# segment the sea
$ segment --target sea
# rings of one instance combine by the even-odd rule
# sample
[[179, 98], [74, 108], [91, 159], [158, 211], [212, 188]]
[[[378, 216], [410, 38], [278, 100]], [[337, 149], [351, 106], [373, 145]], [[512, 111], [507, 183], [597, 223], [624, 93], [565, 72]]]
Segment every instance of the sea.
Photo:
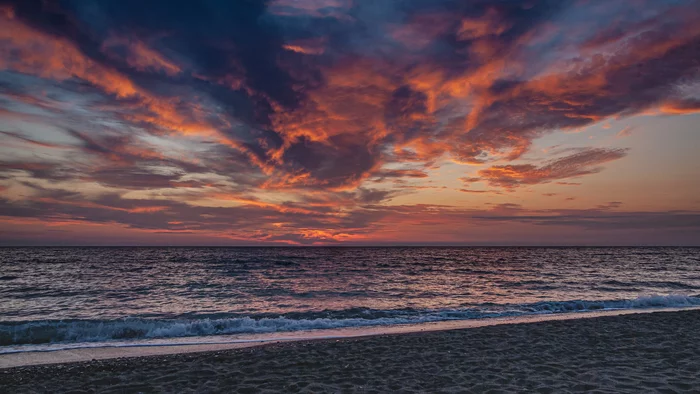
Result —
[[106, 346], [125, 346], [184, 338], [192, 344], [213, 336], [265, 333], [283, 334], [303, 330], [324, 330], [348, 327], [367, 327], [544, 314], [575, 314], [590, 311], [700, 306], [700, 248], [662, 247], [637, 248], [423, 247], [316, 247], [218, 248], [196, 247], [32, 247], [24, 248], [0, 248], [0, 354]]

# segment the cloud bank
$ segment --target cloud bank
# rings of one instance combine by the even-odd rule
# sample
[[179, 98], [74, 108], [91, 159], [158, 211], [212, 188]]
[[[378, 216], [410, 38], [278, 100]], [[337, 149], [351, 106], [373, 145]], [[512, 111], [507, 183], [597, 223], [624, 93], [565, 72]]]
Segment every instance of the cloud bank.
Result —
[[[543, 183], [566, 182], [601, 172], [605, 164], [625, 158], [627, 149], [594, 147], [534, 164], [521, 162], [536, 139], [560, 131], [574, 131], [612, 117], [619, 118], [652, 111], [673, 116], [699, 112], [696, 86], [700, 86], [700, 3], [695, 0], [664, 2], [638, 0], [633, 6], [646, 12], [629, 12], [630, 2], [402, 0], [148, 1], [119, 0], [51, 2], [24, 0], [0, 2], [0, 137], [8, 149], [0, 160], [1, 214], [7, 221], [100, 223], [153, 232], [224, 234], [234, 240], [297, 243], [318, 243], [367, 240], [406, 213], [428, 223], [489, 222], [605, 228], [647, 227], [654, 216], [641, 212], [616, 216], [595, 212], [587, 220], [588, 211], [493, 217], [464, 207], [436, 204], [397, 205], [395, 199], [420, 190], [442, 190], [430, 176], [447, 162], [483, 166], [467, 183], [482, 182], [496, 195]], [[681, 212], [657, 221], [658, 226], [698, 228], [695, 213]], [[467, 185], [463, 195], [486, 194]]]

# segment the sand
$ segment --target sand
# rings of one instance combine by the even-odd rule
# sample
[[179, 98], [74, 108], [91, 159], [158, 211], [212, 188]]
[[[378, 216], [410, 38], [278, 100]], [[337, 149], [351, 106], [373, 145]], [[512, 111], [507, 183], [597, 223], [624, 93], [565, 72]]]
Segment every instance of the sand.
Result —
[[189, 337], [143, 340], [126, 343], [114, 342], [105, 342], [92, 347], [85, 347], [85, 344], [79, 344], [74, 348], [70, 348], [70, 344], [54, 344], [58, 347], [50, 351], [21, 351], [0, 354], [0, 369], [22, 366], [65, 363], [127, 357], [137, 357], [236, 349], [282, 342], [327, 339], [338, 339], [432, 331], [440, 331], [508, 324], [532, 323], [544, 321], [577, 319], [630, 314], [671, 312], [675, 311], [699, 309], [700, 307], [689, 307], [679, 308], [666, 307], [640, 310], [603, 310], [572, 313], [524, 315], [496, 317], [481, 319], [454, 320], [424, 323], [378, 326], [350, 327], [276, 333], [255, 333], [197, 337]]
[[700, 311], [688, 311], [610, 316], [572, 320], [503, 325], [467, 329], [332, 340], [281, 343], [249, 348], [196, 353], [102, 360], [63, 364], [0, 369], [0, 392], [22, 393], [47, 392], [280, 392], [543, 392], [700, 392]]

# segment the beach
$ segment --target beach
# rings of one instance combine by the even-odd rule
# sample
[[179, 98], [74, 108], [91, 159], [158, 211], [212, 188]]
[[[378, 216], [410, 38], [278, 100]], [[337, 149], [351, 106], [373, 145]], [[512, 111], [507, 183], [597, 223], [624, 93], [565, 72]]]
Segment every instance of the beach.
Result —
[[36, 392], [306, 392], [657, 392], [690, 392], [700, 389], [700, 343], [697, 329], [700, 325], [700, 310], [646, 313], [521, 324], [510, 324], [466, 329], [340, 339], [290, 342], [239, 349], [145, 357], [98, 360], [72, 363], [0, 369], [0, 386], [3, 392], [23, 393]]

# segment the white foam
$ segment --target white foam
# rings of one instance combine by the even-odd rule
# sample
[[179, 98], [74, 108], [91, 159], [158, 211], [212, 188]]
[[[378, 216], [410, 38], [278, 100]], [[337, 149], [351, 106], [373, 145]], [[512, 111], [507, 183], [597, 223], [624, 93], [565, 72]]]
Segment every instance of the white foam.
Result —
[[700, 297], [681, 295], [651, 295], [629, 300], [588, 301], [582, 300], [541, 302], [533, 304], [511, 305], [489, 305], [461, 310], [377, 311], [367, 310], [367, 317], [294, 319], [286, 317], [264, 318], [239, 317], [215, 319], [169, 320], [147, 319], [129, 319], [98, 321], [85, 320], [65, 321], [42, 321], [0, 325], [0, 342], [7, 345], [0, 348], [0, 354], [13, 353], [24, 351], [49, 351], [53, 349], [74, 349], [98, 346], [129, 346], [136, 341], [145, 344], [144, 340], [176, 338], [189, 338], [241, 334], [286, 333], [300, 331], [337, 329], [341, 328], [402, 325], [457, 320], [466, 320], [512, 316], [550, 314], [610, 310], [700, 306]]
[[323, 330], [303, 331], [281, 334], [250, 334], [231, 336], [218, 336], [194, 338], [174, 338], [125, 342], [89, 343], [82, 347], [75, 347], [81, 344], [60, 344], [33, 346], [17, 352], [0, 354], [0, 368], [7, 368], [21, 366], [86, 361], [125, 357], [135, 357], [222, 350], [242, 348], [278, 342], [313, 340], [324, 340], [435, 331], [462, 329], [507, 324], [531, 323], [558, 320], [564, 320], [644, 313], [673, 312], [684, 310], [700, 310], [700, 306], [679, 308], [656, 308], [594, 311], [579, 313], [548, 314], [528, 315], [481, 319], [461, 320], [416, 324], [373, 327], [349, 327]]

